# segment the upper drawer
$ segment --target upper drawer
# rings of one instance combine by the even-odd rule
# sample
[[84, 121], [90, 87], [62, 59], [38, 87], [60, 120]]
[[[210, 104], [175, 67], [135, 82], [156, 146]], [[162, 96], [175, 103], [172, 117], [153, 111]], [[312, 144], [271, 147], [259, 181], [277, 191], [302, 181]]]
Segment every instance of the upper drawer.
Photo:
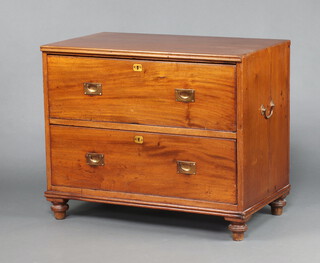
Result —
[[[170, 62], [158, 62], [130, 60], [60, 56], [49, 55], [48, 63], [49, 115], [54, 118], [61, 118], [132, 123], [142, 124], [222, 130], [234, 131], [236, 127], [235, 92], [235, 66], [229, 65]], [[84, 83], [97, 83], [102, 85], [102, 95], [84, 95]], [[194, 101], [190, 102], [177, 101], [181, 89], [193, 90]], [[188, 100], [188, 96], [193, 96], [183, 91], [179, 98]], [[133, 65], [139, 63], [142, 67], [141, 71], [134, 71]]]

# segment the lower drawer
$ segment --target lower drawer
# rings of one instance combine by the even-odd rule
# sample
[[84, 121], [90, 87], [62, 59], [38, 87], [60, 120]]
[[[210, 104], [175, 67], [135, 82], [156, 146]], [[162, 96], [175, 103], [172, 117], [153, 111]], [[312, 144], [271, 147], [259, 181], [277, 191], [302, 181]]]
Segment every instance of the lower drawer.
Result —
[[[230, 140], [172, 135], [151, 133], [119, 131], [103, 129], [83, 128], [51, 125], [51, 153], [52, 185], [104, 190], [122, 192], [135, 193], [210, 201], [236, 204], [236, 148], [234, 140]], [[98, 153], [103, 155], [94, 156]]]

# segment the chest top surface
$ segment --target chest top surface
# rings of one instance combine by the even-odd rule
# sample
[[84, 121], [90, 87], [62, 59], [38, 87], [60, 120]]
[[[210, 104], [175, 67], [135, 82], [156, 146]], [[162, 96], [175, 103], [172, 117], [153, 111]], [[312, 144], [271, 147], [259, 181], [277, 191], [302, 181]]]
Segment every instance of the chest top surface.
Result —
[[288, 40], [266, 39], [240, 38], [222, 37], [195, 36], [175, 35], [148, 34], [122, 33], [103, 32], [95, 34], [54, 43], [41, 46], [41, 50], [47, 52], [72, 53], [83, 53], [99, 55], [108, 55], [131, 56], [173, 59], [178, 58], [213, 60], [236, 62], [240, 62], [244, 56], [260, 50], [286, 42], [291, 42]]

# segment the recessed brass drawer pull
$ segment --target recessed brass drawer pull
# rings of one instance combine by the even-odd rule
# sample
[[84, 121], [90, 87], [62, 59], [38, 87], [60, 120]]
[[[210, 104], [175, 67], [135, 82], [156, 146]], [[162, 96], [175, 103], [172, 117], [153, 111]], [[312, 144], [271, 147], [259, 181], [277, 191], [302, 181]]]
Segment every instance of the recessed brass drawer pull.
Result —
[[177, 173], [189, 175], [193, 175], [196, 174], [196, 162], [184, 161], [177, 161]]
[[102, 95], [102, 84], [98, 83], [85, 83], [83, 84], [84, 86], [84, 94], [87, 95]]
[[175, 89], [175, 93], [176, 101], [183, 102], [195, 102], [195, 90], [191, 89]]
[[104, 154], [100, 153], [86, 153], [86, 161], [88, 165], [93, 166], [104, 166]]
[[261, 113], [264, 117], [266, 119], [272, 118], [270, 117], [273, 115], [274, 111], [275, 104], [274, 104], [273, 100], [271, 100], [269, 106], [270, 104], [270, 109], [269, 114], [267, 114], [267, 110], [263, 104], [261, 105], [260, 109]]

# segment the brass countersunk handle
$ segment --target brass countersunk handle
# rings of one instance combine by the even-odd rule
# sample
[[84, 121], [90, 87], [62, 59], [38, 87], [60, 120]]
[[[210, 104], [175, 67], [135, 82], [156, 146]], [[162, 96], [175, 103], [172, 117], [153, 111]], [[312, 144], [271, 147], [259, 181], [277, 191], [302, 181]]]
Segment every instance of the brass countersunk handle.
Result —
[[175, 89], [175, 93], [176, 101], [183, 102], [195, 102], [195, 90], [191, 89]]
[[273, 115], [274, 111], [275, 104], [274, 104], [273, 100], [271, 100], [269, 105], [270, 105], [269, 115], [268, 113], [267, 115], [267, 110], [264, 106], [263, 103], [260, 108], [261, 113], [264, 117], [266, 119], [272, 118], [270, 117]]
[[86, 163], [91, 166], [104, 166], [104, 154], [100, 153], [86, 153]]
[[87, 95], [102, 95], [102, 84], [98, 83], [85, 83], [83, 84], [84, 88], [84, 94]]
[[196, 162], [184, 161], [177, 161], [177, 173], [189, 175], [193, 175], [196, 174]]

